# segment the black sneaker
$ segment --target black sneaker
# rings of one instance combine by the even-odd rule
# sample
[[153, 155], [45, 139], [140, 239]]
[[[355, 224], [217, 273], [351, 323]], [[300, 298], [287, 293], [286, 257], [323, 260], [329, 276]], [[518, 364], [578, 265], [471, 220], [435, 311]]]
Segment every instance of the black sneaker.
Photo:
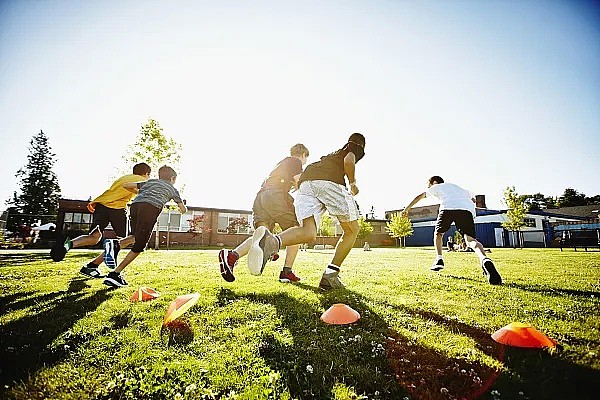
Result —
[[98, 266], [92, 263], [89, 263], [81, 268], [80, 273], [80, 274], [90, 278], [104, 278]]
[[486, 258], [482, 260], [482, 265], [483, 273], [487, 278], [489, 283], [493, 285], [498, 285], [502, 283], [502, 279], [495, 267], [491, 259]]
[[119, 240], [117, 239], [107, 239], [103, 241], [104, 255], [104, 262], [109, 269], [115, 269], [117, 265], [117, 259], [118, 253], [120, 249]]
[[112, 271], [108, 273], [103, 282], [106, 285], [110, 287], [121, 287], [128, 286], [128, 284], [120, 273], [117, 273], [113, 271]]
[[50, 256], [54, 262], [58, 262], [63, 260], [65, 256], [68, 251], [70, 239], [62, 236], [58, 237], [55, 243], [50, 252]]
[[444, 267], [444, 263], [443, 259], [438, 259], [430, 268], [431, 271], [439, 271], [443, 269]]
[[235, 251], [224, 249], [220, 250], [218, 255], [219, 259], [221, 277], [228, 282], [233, 282], [235, 279], [233, 272], [234, 267], [236, 266], [239, 258], [239, 256]]

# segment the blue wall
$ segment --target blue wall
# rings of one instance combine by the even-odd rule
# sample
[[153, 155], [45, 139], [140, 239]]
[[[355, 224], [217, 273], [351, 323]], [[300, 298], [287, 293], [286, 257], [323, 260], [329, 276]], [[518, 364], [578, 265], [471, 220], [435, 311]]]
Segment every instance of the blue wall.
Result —
[[[481, 223], [479, 224], [475, 224], [477, 240], [485, 247], [496, 247], [495, 232], [495, 228], [501, 228], [501, 223]], [[434, 226], [428, 226], [426, 227], [415, 227], [413, 235], [407, 238], [406, 243], [407, 246], [433, 246], [433, 242]], [[453, 224], [447, 233], [444, 234], [443, 241], [444, 247], [449, 236], [453, 236], [456, 230], [455, 226]]]

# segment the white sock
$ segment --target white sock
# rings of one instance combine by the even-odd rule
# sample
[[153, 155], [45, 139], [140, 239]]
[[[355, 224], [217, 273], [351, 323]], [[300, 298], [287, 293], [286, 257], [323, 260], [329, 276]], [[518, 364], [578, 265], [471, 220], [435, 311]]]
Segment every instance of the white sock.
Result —
[[443, 259], [442, 255], [437, 255], [436, 258], [436, 261], [435, 259], [436, 263], [438, 260], [443, 260]]
[[339, 272], [339, 267], [332, 264], [329, 264], [327, 268], [326, 268], [324, 273], [326, 274], [330, 274], [335, 272]]

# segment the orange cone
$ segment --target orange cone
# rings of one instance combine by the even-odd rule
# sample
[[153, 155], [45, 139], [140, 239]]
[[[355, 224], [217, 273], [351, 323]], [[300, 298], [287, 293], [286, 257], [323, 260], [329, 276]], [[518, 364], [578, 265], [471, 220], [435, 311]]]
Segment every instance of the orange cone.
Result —
[[199, 297], [199, 293], [192, 293], [194, 294], [182, 295], [177, 297], [170, 305], [165, 315], [163, 322], [163, 327], [168, 325], [184, 313], [194, 305], [198, 301]]
[[342, 303], [338, 303], [333, 305], [321, 315], [321, 320], [329, 324], [335, 324], [337, 325], [354, 323], [360, 319], [360, 314], [356, 311], [350, 307]]
[[153, 289], [148, 287], [142, 286], [133, 293], [130, 299], [131, 302], [145, 301], [152, 300], [160, 296], [160, 294]]
[[531, 325], [517, 322], [513, 322], [495, 332], [495, 333], [491, 335], [494, 340], [503, 344], [517, 347], [534, 348], [542, 348], [547, 347], [552, 348], [556, 348], [556, 341], [549, 338]]

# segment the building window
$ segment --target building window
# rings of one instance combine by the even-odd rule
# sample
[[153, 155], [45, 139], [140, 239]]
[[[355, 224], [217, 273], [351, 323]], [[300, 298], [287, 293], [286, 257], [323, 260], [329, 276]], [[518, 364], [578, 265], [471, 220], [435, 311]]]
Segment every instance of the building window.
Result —
[[534, 227], [534, 229], [537, 225], [536, 224], [536, 219], [534, 218], [523, 218], [524, 226], [529, 227]]
[[247, 234], [251, 232], [251, 216], [247, 214], [223, 213], [219, 213], [218, 218], [218, 233], [235, 234]]
[[160, 215], [158, 219], [159, 229], [161, 231], [172, 231], [179, 232], [182, 218], [180, 213], [171, 211], [172, 210], [166, 210], [168, 211], [163, 211]]
[[182, 214], [181, 223], [181, 231], [186, 232], [190, 230], [191, 226], [190, 222], [196, 217], [200, 217], [205, 214], [204, 213], [203, 211], [192, 210], [188, 210], [183, 216]]
[[90, 232], [92, 219], [92, 214], [86, 213], [76, 213], [69, 212], [65, 213], [62, 230], [64, 232], [69, 232], [72, 234], [76, 232], [78, 234]]

